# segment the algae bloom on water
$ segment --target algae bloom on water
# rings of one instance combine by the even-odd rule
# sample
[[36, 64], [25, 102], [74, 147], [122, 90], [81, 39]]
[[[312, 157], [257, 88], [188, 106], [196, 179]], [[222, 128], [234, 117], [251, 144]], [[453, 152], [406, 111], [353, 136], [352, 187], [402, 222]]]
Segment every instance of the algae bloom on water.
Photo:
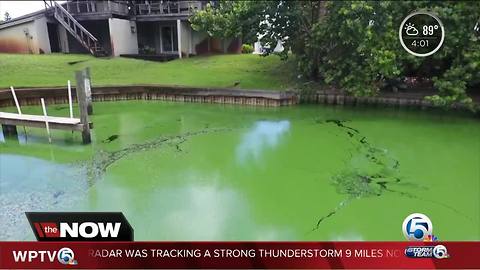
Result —
[[[34, 236], [22, 213], [26, 211], [122, 211], [135, 230], [135, 240], [404, 240], [401, 230], [403, 219], [411, 213], [420, 212], [429, 216], [434, 224], [434, 234], [443, 240], [480, 240], [480, 152], [480, 122], [462, 115], [388, 109], [370, 109], [305, 106], [274, 108], [243, 107], [207, 104], [125, 101], [112, 103], [95, 102], [94, 126], [91, 145], [81, 145], [80, 135], [54, 129], [50, 145], [43, 129], [27, 128], [27, 137], [19, 130], [21, 141], [0, 137], [0, 240], [32, 240]], [[68, 108], [60, 104], [49, 109], [53, 115], [67, 115]], [[24, 107], [25, 113], [37, 111], [37, 107]]]

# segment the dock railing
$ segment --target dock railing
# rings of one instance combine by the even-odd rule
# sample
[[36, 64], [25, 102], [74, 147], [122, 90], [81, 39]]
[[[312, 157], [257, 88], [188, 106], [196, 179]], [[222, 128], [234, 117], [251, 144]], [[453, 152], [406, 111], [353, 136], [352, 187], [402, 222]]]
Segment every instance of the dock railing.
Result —
[[96, 56], [101, 56], [105, 55], [105, 51], [101, 45], [96, 37], [95, 37], [78, 22], [62, 5], [55, 2], [54, 7], [54, 16], [60, 24], [88, 50], [90, 51], [90, 53]]

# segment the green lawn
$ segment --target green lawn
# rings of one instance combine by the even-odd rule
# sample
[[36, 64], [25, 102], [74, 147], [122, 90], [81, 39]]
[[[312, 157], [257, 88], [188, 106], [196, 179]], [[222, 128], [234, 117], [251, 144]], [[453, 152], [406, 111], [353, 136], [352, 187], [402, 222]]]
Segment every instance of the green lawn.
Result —
[[[289, 80], [294, 77], [289, 70], [289, 65], [281, 61], [278, 56], [261, 57], [257, 55], [221, 55], [186, 58], [163, 63], [123, 58], [95, 58], [89, 55], [67, 54], [33, 55], [7, 54], [0, 54], [0, 88], [5, 88], [11, 85], [17, 87], [64, 86], [69, 78], [74, 85], [74, 71], [89, 66], [92, 71], [92, 80], [94, 85], [162, 84], [207, 87], [234, 87], [235, 82], [240, 82], [236, 88], [249, 89], [261, 89], [282, 90], [289, 89], [292, 85]], [[81, 61], [76, 63], [71, 62]]]

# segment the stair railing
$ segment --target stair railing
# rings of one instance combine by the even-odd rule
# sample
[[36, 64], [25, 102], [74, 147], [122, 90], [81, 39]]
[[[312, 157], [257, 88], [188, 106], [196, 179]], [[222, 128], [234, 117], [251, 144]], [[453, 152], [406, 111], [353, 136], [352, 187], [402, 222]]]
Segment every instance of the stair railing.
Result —
[[56, 2], [54, 2], [54, 16], [65, 28], [68, 31], [88, 50], [94, 55], [97, 55], [102, 49], [98, 42], [97, 38], [96, 38], [87, 30], [62, 6]]

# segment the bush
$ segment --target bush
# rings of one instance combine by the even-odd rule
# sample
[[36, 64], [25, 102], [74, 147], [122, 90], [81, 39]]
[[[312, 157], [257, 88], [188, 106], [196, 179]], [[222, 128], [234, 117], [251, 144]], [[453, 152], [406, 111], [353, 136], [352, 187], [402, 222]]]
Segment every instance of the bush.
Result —
[[242, 54], [249, 54], [253, 53], [254, 49], [252, 45], [248, 44], [243, 44], [242, 47]]

